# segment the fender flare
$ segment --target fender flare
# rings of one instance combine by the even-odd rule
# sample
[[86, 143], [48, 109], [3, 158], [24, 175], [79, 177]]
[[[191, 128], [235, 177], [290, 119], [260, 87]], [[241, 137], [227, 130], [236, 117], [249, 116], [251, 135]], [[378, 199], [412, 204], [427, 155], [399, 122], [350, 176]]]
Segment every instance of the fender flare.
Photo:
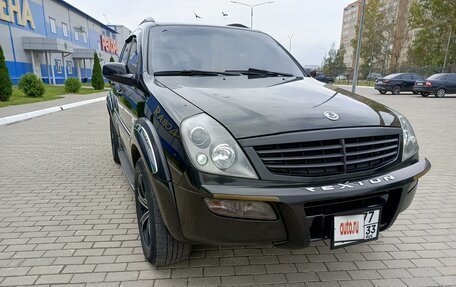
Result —
[[159, 207], [164, 222], [168, 230], [176, 240], [184, 241], [177, 208], [171, 175], [162, 146], [160, 142], [160, 138], [156, 130], [148, 118], [138, 118], [135, 122], [131, 139], [131, 145], [135, 145], [148, 170]]

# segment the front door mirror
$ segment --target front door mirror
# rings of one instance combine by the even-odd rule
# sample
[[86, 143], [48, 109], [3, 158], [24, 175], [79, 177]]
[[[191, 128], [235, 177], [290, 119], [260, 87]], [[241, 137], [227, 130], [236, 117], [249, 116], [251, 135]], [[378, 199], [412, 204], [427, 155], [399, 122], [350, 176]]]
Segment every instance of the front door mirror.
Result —
[[119, 83], [127, 85], [135, 85], [136, 81], [136, 78], [134, 74], [128, 72], [128, 70], [126, 64], [122, 63], [114, 62], [110, 62], [112, 63], [108, 63], [103, 66], [103, 73], [104, 77], [113, 82]]

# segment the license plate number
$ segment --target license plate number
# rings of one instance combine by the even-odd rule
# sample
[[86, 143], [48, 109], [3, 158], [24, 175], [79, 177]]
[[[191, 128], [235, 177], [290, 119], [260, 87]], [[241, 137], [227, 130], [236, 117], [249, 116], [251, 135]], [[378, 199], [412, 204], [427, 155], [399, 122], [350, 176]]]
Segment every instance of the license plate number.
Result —
[[416, 83], [417, 86], [422, 86], [424, 84], [422, 83]]
[[360, 243], [367, 241], [378, 239], [378, 230], [381, 210], [379, 209], [362, 212], [358, 214], [344, 215], [334, 217], [333, 234], [331, 242], [331, 247], [332, 249]]

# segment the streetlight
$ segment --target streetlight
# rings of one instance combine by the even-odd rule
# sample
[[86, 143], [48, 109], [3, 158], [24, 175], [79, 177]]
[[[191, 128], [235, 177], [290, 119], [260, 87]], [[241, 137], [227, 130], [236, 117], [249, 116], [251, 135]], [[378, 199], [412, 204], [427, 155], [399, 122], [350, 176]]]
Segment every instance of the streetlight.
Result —
[[362, 37], [363, 28], [364, 20], [364, 13], [366, 2], [366, 0], [363, 0], [362, 5], [361, 16], [358, 34], [356, 55], [354, 71], [352, 87], [352, 92], [355, 93], [358, 80], [359, 66]]
[[288, 36], [289, 40], [289, 51], [291, 54], [292, 46], [292, 41], [294, 34], [290, 34], [292, 35]]
[[247, 4], [241, 2], [235, 1], [231, 1], [232, 3], [239, 4], [245, 6], [250, 7], [251, 11], [251, 27], [249, 28], [253, 29], [253, 23], [254, 9], [255, 7], [263, 5], [268, 4], [274, 3], [274, 1], [270, 1], [257, 4], [253, 5]]

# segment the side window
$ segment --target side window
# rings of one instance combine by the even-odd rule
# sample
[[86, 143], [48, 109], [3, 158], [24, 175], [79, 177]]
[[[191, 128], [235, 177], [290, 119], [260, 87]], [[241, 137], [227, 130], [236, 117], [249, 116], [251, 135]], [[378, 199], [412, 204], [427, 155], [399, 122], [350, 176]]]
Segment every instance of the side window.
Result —
[[125, 64], [127, 63], [128, 55], [129, 57], [129, 52], [131, 45], [131, 43], [127, 43], [129, 44], [125, 44], [123, 51], [121, 55], [121, 57], [119, 61]]
[[448, 74], [446, 77], [446, 79], [447, 81], [456, 82], [456, 74]]
[[134, 74], [138, 72], [139, 56], [137, 47], [137, 43], [135, 39], [131, 42], [131, 46], [130, 50], [127, 64], [129, 72]]

